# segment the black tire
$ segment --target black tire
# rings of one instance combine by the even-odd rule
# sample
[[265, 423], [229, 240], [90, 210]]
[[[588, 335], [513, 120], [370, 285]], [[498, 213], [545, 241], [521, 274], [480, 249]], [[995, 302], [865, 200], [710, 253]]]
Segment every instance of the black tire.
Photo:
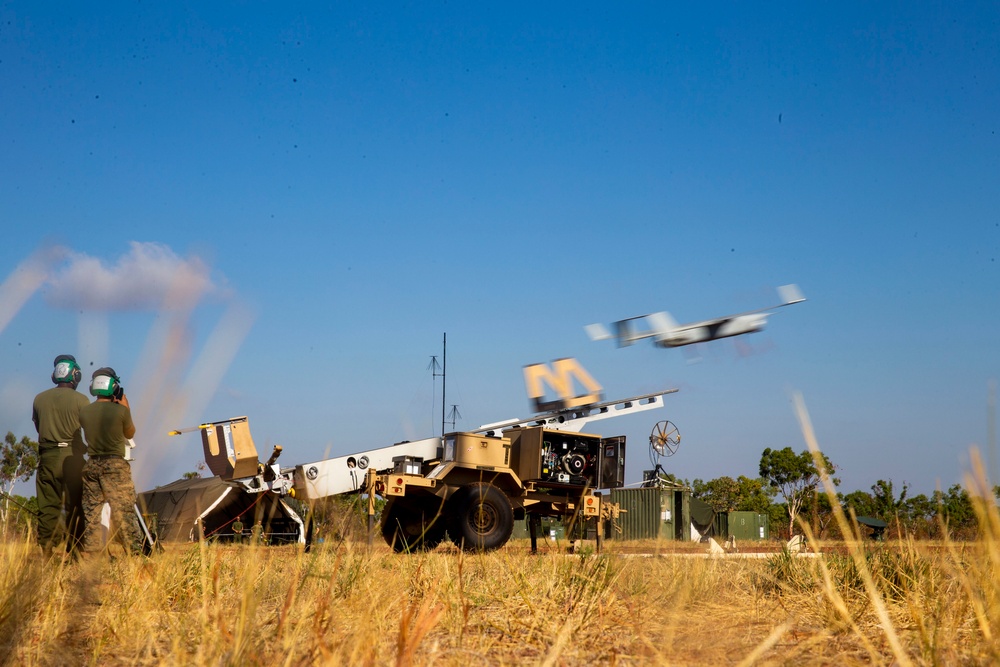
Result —
[[491, 551], [502, 547], [510, 538], [514, 523], [512, 506], [506, 495], [496, 487], [488, 483], [476, 483], [466, 487], [455, 493], [450, 502], [450, 523], [448, 529], [449, 536], [456, 545], [467, 551]]
[[392, 498], [382, 510], [381, 533], [387, 544], [398, 553], [432, 550], [445, 538], [446, 523], [440, 512], [441, 502], [436, 499], [419, 503], [408, 499]]

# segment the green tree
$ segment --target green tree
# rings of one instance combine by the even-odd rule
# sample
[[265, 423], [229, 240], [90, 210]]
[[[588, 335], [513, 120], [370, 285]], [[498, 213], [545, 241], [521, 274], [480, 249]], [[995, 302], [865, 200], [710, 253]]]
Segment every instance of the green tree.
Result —
[[892, 526], [894, 521], [912, 528], [913, 522], [911, 515], [911, 505], [907, 498], [909, 487], [905, 482], [897, 499], [893, 482], [880, 479], [871, 487], [871, 493], [858, 490], [845, 495], [838, 493], [838, 498], [846, 513], [852, 509], [856, 517], [869, 517], [883, 519]]
[[933, 500], [924, 494], [919, 494], [908, 498], [905, 502], [905, 513], [908, 519], [912, 521], [923, 520], [931, 520], [937, 515], [937, 508]]
[[692, 496], [707, 503], [717, 512], [727, 512], [735, 510], [737, 501], [738, 485], [736, 481], [730, 477], [724, 476], [705, 482], [700, 479], [695, 479], [692, 484]]
[[850, 510], [853, 510], [855, 516], [874, 516], [876, 505], [871, 493], [859, 490], [846, 494], [839, 494], [839, 500], [846, 513]]
[[735, 510], [740, 511], [750, 511], [758, 513], [768, 513], [773, 503], [775, 492], [766, 480], [759, 478], [750, 478], [741, 475], [737, 479], [739, 490], [738, 501]]
[[896, 499], [893, 486], [893, 482], [880, 479], [871, 487], [874, 506], [874, 516], [889, 522], [898, 517], [901, 512], [905, 512], [906, 504], [906, 499], [909, 489], [908, 485], [904, 482], [898, 499]]
[[938, 535], [939, 529], [936, 519], [938, 510], [936, 502], [924, 494], [918, 494], [905, 500], [904, 507], [901, 513], [901, 519], [908, 528], [918, 537], [929, 537]]
[[33, 474], [38, 464], [38, 444], [24, 435], [19, 441], [12, 432], [8, 432], [4, 438], [0, 451], [0, 489], [4, 495], [0, 504], [0, 522], [6, 525], [9, 508], [9, 497], [15, 484], [20, 481], [27, 481]]
[[714, 479], [707, 482], [697, 479], [692, 483], [692, 493], [693, 497], [700, 499], [712, 506], [716, 512], [743, 511], [751, 511], [759, 513], [767, 513], [771, 505], [774, 493], [765, 481], [757, 478], [750, 478], [741, 475], [736, 479], [726, 476]]
[[[789, 520], [789, 535], [793, 533], [795, 520], [807, 499], [810, 497], [821, 481], [821, 471], [816, 468], [812, 456], [807, 449], [796, 455], [789, 446], [779, 450], [765, 449], [762, 453], [759, 469], [760, 477], [768, 483], [784, 499]], [[820, 454], [825, 474], [830, 474], [836, 469], [826, 455]], [[834, 485], [838, 485], [840, 480], [831, 477]]]
[[787, 509], [786, 504], [782, 502], [778, 502], [771, 505], [767, 511], [769, 518], [769, 524], [771, 528], [771, 536], [775, 538], [779, 537], [782, 531], [781, 527], [787, 516]]
[[960, 485], [956, 484], [949, 488], [947, 492], [935, 491], [933, 499], [950, 532], [967, 533], [976, 527], [977, 521], [969, 493]]

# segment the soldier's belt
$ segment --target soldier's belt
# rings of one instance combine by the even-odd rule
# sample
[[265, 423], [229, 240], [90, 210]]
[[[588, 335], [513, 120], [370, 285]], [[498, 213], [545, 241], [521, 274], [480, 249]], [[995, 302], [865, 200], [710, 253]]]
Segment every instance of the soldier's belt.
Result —
[[69, 447], [71, 443], [51, 443], [48, 442], [44, 443], [39, 443], [39, 452], [51, 451], [55, 450]]

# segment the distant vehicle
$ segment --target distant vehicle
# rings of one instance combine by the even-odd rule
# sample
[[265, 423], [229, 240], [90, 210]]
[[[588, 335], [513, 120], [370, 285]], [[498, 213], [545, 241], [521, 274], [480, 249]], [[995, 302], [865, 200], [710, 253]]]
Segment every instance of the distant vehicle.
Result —
[[643, 339], [652, 338], [655, 346], [674, 348], [759, 331], [765, 327], [768, 317], [775, 308], [806, 301], [797, 285], [791, 284], [777, 288], [782, 302], [771, 307], [680, 325], [665, 311], [620, 320], [612, 324], [613, 334], [602, 324], [591, 324], [584, 328], [592, 341], [615, 339], [620, 348]]

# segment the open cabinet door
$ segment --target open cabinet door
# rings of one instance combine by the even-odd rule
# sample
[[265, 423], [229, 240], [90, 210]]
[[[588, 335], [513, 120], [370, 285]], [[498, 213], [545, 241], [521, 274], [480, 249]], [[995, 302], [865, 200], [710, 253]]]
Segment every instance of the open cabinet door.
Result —
[[625, 435], [602, 439], [599, 460], [599, 489], [606, 489], [620, 488], [624, 485], [625, 471], [625, 446], [626, 440]]

